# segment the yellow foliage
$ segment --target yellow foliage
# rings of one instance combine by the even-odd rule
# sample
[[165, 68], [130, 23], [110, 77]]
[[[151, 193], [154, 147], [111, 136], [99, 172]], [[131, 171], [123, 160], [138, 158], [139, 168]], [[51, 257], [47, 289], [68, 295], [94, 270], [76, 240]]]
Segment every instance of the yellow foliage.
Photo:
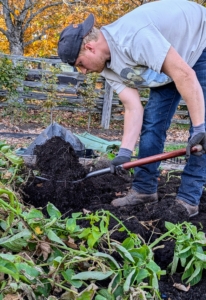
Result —
[[[36, 41], [25, 47], [23, 55], [37, 57], [47, 57], [51, 55], [57, 55], [57, 44], [60, 32], [69, 24], [82, 22], [90, 13], [94, 13], [96, 21], [95, 26], [99, 28], [102, 26], [112, 22], [141, 4], [142, 1], [134, 0], [85, 0], [84, 2], [76, 0], [76, 3], [71, 5], [64, 3], [69, 3], [69, 0], [64, 0], [61, 5], [50, 7], [43, 11], [34, 18], [26, 30], [23, 37], [24, 43], [28, 42], [37, 35], [39, 35], [46, 26], [50, 26], [51, 28], [46, 30], [45, 35], [38, 41]], [[28, 20], [28, 19], [40, 9], [49, 4], [55, 3], [57, 0], [45, 0], [43, 1], [38, 1], [35, 5], [34, 9], [27, 14], [24, 21], [24, 25]], [[13, 10], [16, 15], [20, 15], [24, 6], [26, 0], [22, 1], [14, 0], [9, 2], [11, 9], [11, 15]], [[0, 52], [9, 53], [9, 44], [4, 34], [0, 31]], [[0, 13], [0, 28], [7, 30], [3, 14]], [[0, 4], [0, 12], [2, 11], [2, 4]], [[14, 20], [16, 16], [12, 16], [12, 20]], [[71, 0], [73, 4], [75, 1]]]

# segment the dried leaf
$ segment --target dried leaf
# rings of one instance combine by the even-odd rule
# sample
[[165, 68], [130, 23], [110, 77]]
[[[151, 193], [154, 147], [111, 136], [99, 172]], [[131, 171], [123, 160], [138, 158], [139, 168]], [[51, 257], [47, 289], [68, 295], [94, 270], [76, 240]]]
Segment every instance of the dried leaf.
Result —
[[6, 300], [21, 300], [22, 299], [20, 295], [8, 294], [6, 295], [5, 295], [3, 299]]
[[83, 208], [83, 213], [86, 214], [91, 214], [91, 211]]
[[78, 247], [76, 243], [75, 243], [73, 238], [69, 237], [68, 241], [66, 243], [70, 248], [74, 249], [78, 249]]
[[183, 285], [178, 283], [174, 283], [174, 285], [173, 286], [177, 289], [185, 292], [189, 291], [190, 287], [190, 283], [187, 287]]
[[44, 260], [44, 261], [47, 260], [48, 256], [51, 252], [51, 248], [49, 243], [45, 242], [41, 242], [40, 245], [40, 249], [41, 249]]
[[6, 171], [3, 175], [2, 173], [2, 178], [5, 179], [10, 179], [12, 177], [12, 173], [8, 171]]

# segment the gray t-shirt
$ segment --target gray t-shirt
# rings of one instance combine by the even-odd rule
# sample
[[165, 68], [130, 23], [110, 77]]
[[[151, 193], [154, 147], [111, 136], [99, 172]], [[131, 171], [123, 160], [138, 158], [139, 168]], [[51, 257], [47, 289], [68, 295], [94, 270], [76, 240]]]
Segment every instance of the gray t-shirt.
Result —
[[106, 39], [111, 53], [111, 60], [104, 69], [101, 74], [105, 77], [108, 82], [118, 94], [127, 86], [135, 88], [142, 87], [154, 87], [167, 84], [173, 80], [160, 71], [170, 47], [173, 46], [183, 59], [192, 67], [197, 61], [206, 45], [206, 8], [196, 3], [185, 0], [161, 0], [142, 5], [110, 24], [102, 27], [101, 31]]

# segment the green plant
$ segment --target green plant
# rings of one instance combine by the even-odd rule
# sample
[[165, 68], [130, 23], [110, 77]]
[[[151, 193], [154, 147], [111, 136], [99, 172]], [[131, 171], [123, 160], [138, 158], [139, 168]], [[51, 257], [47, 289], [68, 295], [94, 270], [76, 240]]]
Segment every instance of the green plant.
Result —
[[0, 88], [3, 89], [7, 90], [7, 94], [6, 98], [11, 102], [18, 99], [19, 95], [18, 89], [23, 87], [23, 81], [25, 78], [27, 72], [25, 68], [25, 63], [23, 62], [14, 63], [9, 59], [5, 57], [0, 59], [0, 75], [1, 73], [0, 80]]
[[185, 222], [179, 225], [172, 224], [167, 221], [165, 225], [168, 230], [172, 230], [171, 236], [175, 241], [175, 247], [173, 260], [170, 266], [169, 265], [171, 274], [173, 274], [176, 272], [179, 262], [184, 270], [181, 277], [183, 281], [186, 280], [186, 283], [192, 285], [190, 286], [197, 284], [201, 279], [203, 270], [206, 269], [206, 250], [205, 252], [206, 240], [205, 233], [201, 231], [198, 231], [196, 226], [195, 226], [190, 223]]
[[[158, 291], [158, 279], [160, 275], [165, 273], [154, 263], [152, 247], [143, 244], [136, 234], [132, 234], [121, 221], [109, 212], [101, 211], [84, 215], [80, 213], [73, 213], [70, 218], [63, 219], [58, 209], [52, 204], [48, 202], [47, 209], [48, 217], [46, 218], [40, 210], [26, 207], [19, 202], [14, 192], [5, 188], [0, 190], [0, 207], [5, 213], [5, 219], [0, 220], [0, 230], [2, 234], [0, 240], [0, 247], [7, 249], [7, 253], [0, 253], [0, 272], [8, 275], [1, 280], [0, 287], [1, 296], [7, 294], [13, 286], [13, 293], [21, 292], [23, 285], [25, 290], [33, 294], [33, 299], [38, 299], [38, 296], [48, 297], [53, 286], [63, 289], [65, 299], [83, 299], [94, 300], [116, 299], [120, 296], [124, 299], [129, 299], [133, 295], [140, 295], [140, 299], [160, 299]], [[108, 228], [110, 217], [117, 221], [116, 230], [127, 231], [128, 237], [121, 244], [111, 240]], [[98, 282], [106, 279], [109, 280], [108, 288], [98, 288]], [[121, 257], [123, 262], [118, 262], [113, 256], [117, 251]], [[88, 226], [84, 228], [78, 225], [79, 221], [88, 222]], [[105, 251], [101, 252], [96, 249], [103, 242]], [[26, 249], [26, 255], [20, 254]], [[32, 291], [32, 286], [36, 287]]]
[[24, 166], [24, 162], [22, 158], [16, 155], [12, 149], [13, 148], [4, 142], [0, 142], [0, 165], [1, 171], [0, 176], [0, 180], [3, 184], [7, 184], [9, 185], [15, 182], [15, 184], [19, 184], [23, 182], [23, 179], [20, 174]]

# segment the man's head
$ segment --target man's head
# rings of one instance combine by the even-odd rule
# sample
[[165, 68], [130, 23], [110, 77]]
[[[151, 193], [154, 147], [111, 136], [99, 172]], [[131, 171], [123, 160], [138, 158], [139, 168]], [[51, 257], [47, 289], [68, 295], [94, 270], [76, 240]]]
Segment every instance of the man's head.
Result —
[[73, 66], [79, 54], [83, 39], [89, 34], [92, 29], [94, 25], [94, 15], [90, 14], [85, 21], [79, 24], [72, 24], [68, 26], [61, 32], [60, 37], [58, 44], [58, 54], [62, 61], [69, 64]]
[[91, 13], [88, 18], [82, 23], [77, 25], [71, 25], [65, 28], [61, 33], [58, 45], [58, 54], [62, 61], [77, 67], [83, 74], [94, 72], [101, 73], [104, 68], [106, 63], [110, 58], [110, 53], [108, 45], [103, 35], [100, 30], [94, 27], [94, 17]]

